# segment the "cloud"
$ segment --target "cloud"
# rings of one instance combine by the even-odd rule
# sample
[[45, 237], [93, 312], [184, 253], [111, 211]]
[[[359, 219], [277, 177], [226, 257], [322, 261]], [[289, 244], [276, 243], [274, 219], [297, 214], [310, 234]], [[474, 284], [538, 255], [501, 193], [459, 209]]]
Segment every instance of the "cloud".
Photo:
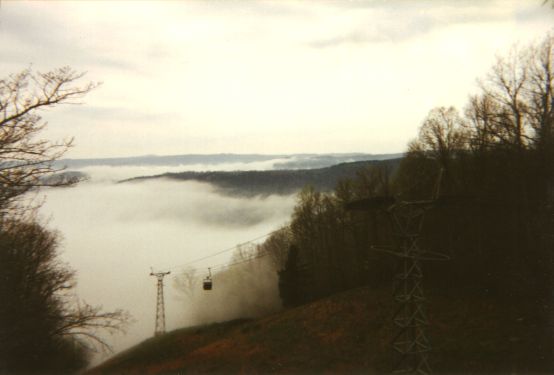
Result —
[[[100, 112], [74, 110], [75, 116], [62, 116], [62, 109], [50, 112], [44, 138], [53, 139], [75, 136], [77, 146], [70, 151], [73, 157], [115, 156], [144, 154], [242, 152], [274, 153], [325, 152], [391, 152], [401, 150], [415, 131], [420, 120], [432, 105], [463, 105], [476, 77], [484, 73], [496, 54], [518, 39], [524, 41], [544, 32], [550, 10], [531, 1], [391, 1], [299, 1], [137, 2], [9, 2], [2, 5], [0, 41], [3, 47], [2, 69], [6, 72], [19, 70], [32, 62], [38, 71], [69, 64], [79, 71], [88, 71], [87, 79], [104, 82], [103, 86], [86, 97], [86, 103]], [[545, 13], [543, 17], [534, 18], [535, 11]], [[513, 12], [521, 8], [520, 18]]]
[[92, 182], [101, 183], [107, 183], [116, 182], [135, 177], [160, 175], [164, 173], [176, 173], [186, 171], [236, 171], [261, 170], [282, 169], [282, 167], [295, 162], [304, 160], [288, 157], [247, 162], [225, 162], [219, 161], [211, 163], [206, 162], [202, 163], [186, 163], [166, 165], [162, 164], [155, 165], [151, 163], [146, 165], [102, 165], [102, 159], [96, 161], [95, 165], [80, 167], [72, 166], [71, 161], [64, 164], [63, 160], [60, 161], [60, 167], [68, 166], [68, 170], [83, 172], [90, 178]]
[[252, 262], [247, 262], [213, 273], [213, 290], [206, 292], [201, 289], [201, 280], [206, 275], [205, 270], [197, 271], [192, 270], [176, 271], [175, 275], [172, 292], [176, 292], [180, 299], [177, 303], [184, 308], [178, 318], [184, 326], [204, 324], [240, 318], [250, 318], [267, 315], [280, 309], [282, 305], [279, 297], [278, 282], [278, 275], [268, 256]]
[[[546, 3], [537, 4], [537, 7], [526, 7], [520, 6], [516, 9], [515, 13], [515, 17], [518, 21], [523, 22], [547, 22], [552, 25], [552, 18], [554, 15], [554, 1], [550, 6]], [[539, 3], [539, 1], [536, 2]]]
[[194, 4], [198, 10], [202, 10], [208, 14], [213, 14], [214, 10], [214, 3], [216, 3], [215, 7], [217, 13], [223, 14], [231, 12], [238, 13], [244, 16], [249, 15], [261, 17], [279, 18], [302, 17], [300, 18], [310, 17], [314, 13], [312, 7], [308, 6], [302, 1], [265, 1], [261, 2], [257, 1], [246, 1], [216, 1], [211, 3], [207, 2], [198, 2]]
[[146, 198], [140, 203], [141, 209], [137, 211], [121, 211], [118, 217], [124, 221], [141, 223], [150, 222], [179, 222], [217, 229], [239, 229], [262, 224], [275, 218], [285, 217], [291, 212], [290, 197], [274, 196], [246, 199], [219, 195], [211, 185], [203, 183], [174, 181], [161, 179], [142, 182], [131, 182], [118, 185], [117, 190], [123, 192], [127, 195], [142, 195], [155, 194], [158, 198]]
[[[162, 180], [135, 184], [115, 184], [90, 181], [68, 189], [50, 189], [46, 191], [46, 202], [41, 209], [41, 214], [46, 217], [52, 217], [50, 226], [64, 234], [62, 259], [77, 271], [77, 292], [79, 297], [94, 305], [102, 305], [106, 311], [121, 308], [128, 309], [137, 322], [129, 328], [127, 336], [105, 337], [119, 351], [151, 336], [154, 331], [156, 287], [155, 280], [148, 275], [150, 267], [157, 269], [170, 268], [238, 244], [272, 231], [288, 221], [295, 200], [293, 196], [283, 197], [271, 196], [265, 199], [243, 199], [220, 196], [208, 185], [203, 184]], [[184, 319], [187, 315], [186, 307], [167, 286], [166, 295], [166, 318], [168, 331], [199, 320]], [[224, 263], [232, 256], [230, 252], [193, 265], [199, 267], [202, 273], [210, 265]], [[218, 306], [216, 318], [224, 319], [243, 310], [234, 307], [227, 311], [224, 306]], [[172, 284], [168, 278], [166, 286]], [[272, 297], [274, 304], [279, 302]]]
[[382, 38], [370, 38], [366, 33], [361, 30], [356, 30], [344, 35], [337, 36], [332, 38], [319, 40], [309, 43], [312, 47], [319, 48], [323, 48], [339, 46], [345, 44], [353, 44], [368, 43], [372, 41], [382, 41]]
[[99, 124], [100, 126], [107, 121], [129, 122], [136, 123], [148, 122], [153, 123], [161, 123], [169, 120], [173, 120], [178, 117], [178, 113], [158, 113], [146, 111], [138, 109], [133, 109], [120, 106], [114, 106], [112, 107], [96, 105], [86, 105], [77, 107], [73, 106], [67, 106], [60, 110], [60, 116], [64, 116], [76, 118], [83, 117], [92, 122]]
[[310, 41], [308, 45], [315, 48], [322, 48], [335, 47], [347, 44], [356, 45], [387, 42], [394, 43], [405, 42], [422, 36], [426, 34], [457, 25], [483, 24], [504, 21], [519, 14], [530, 19], [537, 19], [541, 17], [540, 8], [525, 8], [517, 7], [517, 3], [511, 2], [500, 4], [493, 2], [471, 1], [459, 1], [454, 4], [448, 1], [421, 1], [417, 2], [403, 1], [343, 1], [341, 2], [326, 2], [328, 6], [336, 7], [338, 11], [349, 15], [356, 21], [354, 26], [350, 25], [340, 34]]
[[4, 58], [13, 63], [21, 65], [33, 64], [44, 65], [46, 61], [49, 66], [71, 65], [90, 68], [99, 67], [110, 69], [134, 71], [137, 65], [118, 54], [110, 54], [105, 51], [91, 48], [85, 41], [84, 35], [73, 34], [74, 30], [65, 20], [63, 10], [52, 4], [28, 3], [24, 4], [10, 3], [2, 7], [0, 32], [4, 48], [12, 49], [14, 53], [3, 53]]

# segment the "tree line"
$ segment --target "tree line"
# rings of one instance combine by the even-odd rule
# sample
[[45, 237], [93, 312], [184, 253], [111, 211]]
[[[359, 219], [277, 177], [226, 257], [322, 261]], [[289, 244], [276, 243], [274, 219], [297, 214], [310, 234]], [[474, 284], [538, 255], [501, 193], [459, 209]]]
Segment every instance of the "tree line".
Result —
[[453, 107], [432, 108], [421, 124], [418, 136], [408, 144], [408, 150], [400, 161], [384, 161], [359, 170], [356, 177], [341, 179], [332, 192], [321, 192], [308, 185], [300, 192], [290, 222], [254, 249], [253, 263], [260, 255], [278, 275], [279, 293], [285, 307], [296, 306], [341, 291], [360, 286], [387, 287], [391, 285], [397, 263], [395, 257], [372, 250], [373, 246], [396, 247], [391, 221], [383, 211], [352, 211], [347, 209], [349, 203], [364, 199], [393, 198], [397, 201], [435, 200], [435, 204], [426, 216], [420, 241], [423, 249], [443, 254], [448, 261], [424, 263], [425, 284], [432, 292], [530, 301], [536, 318], [547, 326], [554, 283], [554, 127], [554, 34], [549, 34], [541, 41], [522, 49], [513, 48], [506, 55], [498, 57], [487, 75], [479, 81], [479, 92], [470, 96], [463, 111]]
[[409, 143], [407, 152], [397, 167], [384, 164], [361, 170], [356, 178], [342, 180], [332, 193], [323, 193], [307, 186], [300, 194], [289, 225], [267, 240], [260, 248], [278, 243], [279, 254], [285, 254], [282, 266], [278, 267], [280, 291], [284, 306], [293, 306], [340, 291], [359, 286], [383, 287], [391, 285], [396, 263], [394, 257], [371, 250], [372, 245], [395, 246], [391, 223], [383, 212], [359, 212], [346, 209], [347, 203], [366, 198], [393, 197], [398, 201], [428, 200], [438, 196], [437, 204], [428, 213], [422, 229], [421, 247], [447, 255], [450, 260], [443, 262], [425, 262], [425, 282], [428, 288], [437, 292], [531, 301], [531, 307], [539, 320], [547, 326], [553, 285], [554, 204], [554, 35], [549, 34], [542, 41], [522, 49], [515, 48], [498, 58], [488, 74], [479, 81], [479, 92], [470, 97], [463, 111], [450, 107], [433, 108], [422, 122], [417, 138]]

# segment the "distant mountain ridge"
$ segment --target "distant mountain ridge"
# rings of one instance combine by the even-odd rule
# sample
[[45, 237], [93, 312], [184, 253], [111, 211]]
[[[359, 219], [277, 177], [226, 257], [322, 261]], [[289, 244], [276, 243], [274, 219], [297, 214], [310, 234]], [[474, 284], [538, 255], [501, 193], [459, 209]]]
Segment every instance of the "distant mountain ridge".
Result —
[[311, 169], [301, 169], [254, 171], [236, 171], [228, 172], [224, 171], [198, 172], [189, 171], [176, 173], [167, 173], [151, 176], [134, 177], [120, 182], [138, 182], [163, 178], [182, 181], [194, 181], [208, 183], [216, 187], [219, 192], [229, 195], [249, 196], [274, 194], [281, 195], [287, 195], [295, 193], [308, 184], [321, 191], [332, 191], [341, 179], [354, 177], [357, 173], [365, 168], [378, 165], [386, 167], [392, 171], [396, 169], [400, 161], [399, 159], [375, 160], [370, 160], [345, 163], [323, 168]]
[[223, 153], [219, 154], [197, 154], [167, 155], [163, 156], [151, 155], [127, 157], [109, 158], [77, 159], [63, 159], [56, 162], [56, 167], [65, 167], [68, 169], [76, 169], [93, 166], [172, 166], [200, 164], [215, 165], [229, 163], [250, 163], [271, 161], [274, 160], [273, 169], [301, 169], [320, 168], [346, 162], [350, 162], [370, 160], [382, 160], [398, 158], [402, 156], [400, 153], [384, 154], [348, 153], [310, 154], [236, 154]]

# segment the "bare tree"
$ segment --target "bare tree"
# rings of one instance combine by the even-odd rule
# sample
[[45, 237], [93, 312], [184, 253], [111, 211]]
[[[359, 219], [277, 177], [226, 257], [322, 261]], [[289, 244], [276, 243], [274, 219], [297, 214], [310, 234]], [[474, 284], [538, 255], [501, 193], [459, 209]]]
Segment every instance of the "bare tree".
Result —
[[389, 196], [392, 190], [391, 185], [391, 167], [385, 163], [377, 165], [372, 165], [358, 171], [357, 171], [353, 186], [355, 194], [359, 199], [380, 196]]
[[93, 306], [81, 301], [66, 301], [66, 310], [60, 317], [60, 325], [52, 332], [52, 336], [76, 337], [87, 348], [93, 350], [99, 350], [111, 352], [113, 350], [110, 344], [98, 332], [104, 332], [110, 334], [125, 332], [125, 328], [130, 320], [130, 316], [128, 312], [121, 309], [107, 312], [102, 310], [101, 306]]
[[187, 267], [180, 272], [174, 280], [174, 286], [178, 291], [184, 295], [190, 300], [192, 300], [196, 293], [200, 285], [201, 277], [197, 273], [197, 269], [191, 267]]
[[469, 146], [476, 151], [485, 151], [502, 141], [502, 132], [497, 131], [499, 122], [500, 106], [490, 96], [484, 95], [476, 95], [470, 97], [469, 102], [465, 110], [465, 114], [468, 121], [466, 124], [469, 130]]
[[[74, 271], [59, 260], [57, 251], [59, 240], [58, 234], [46, 230], [34, 220], [21, 221], [12, 219], [4, 221], [0, 237], [0, 272], [2, 279], [0, 286], [0, 360], [0, 372], [32, 372], [38, 370], [49, 372], [59, 368], [67, 372], [68, 369], [63, 367], [63, 362], [74, 360], [75, 353], [63, 355], [59, 349], [62, 344], [70, 342], [73, 347], [79, 347], [78, 356], [83, 356], [92, 350], [112, 350], [101, 334], [123, 331], [129, 320], [129, 315], [123, 311], [103, 312], [101, 308], [90, 305], [77, 299], [74, 290], [76, 285]], [[80, 363], [85, 361], [81, 358]]]
[[490, 129], [498, 140], [505, 145], [521, 150], [527, 147], [532, 137], [532, 128], [529, 121], [529, 104], [527, 100], [526, 91], [530, 78], [527, 51], [521, 51], [514, 46], [506, 56], [499, 56], [491, 71], [484, 80], [480, 82], [483, 95], [495, 105], [496, 113], [495, 120]]
[[42, 119], [41, 111], [62, 104], [78, 104], [80, 99], [99, 84], [91, 83], [78, 84], [84, 75], [66, 67], [44, 73], [34, 72], [28, 69], [0, 80], [0, 219], [0, 273], [2, 279], [0, 289], [0, 373], [22, 372], [26, 373], [38, 371], [52, 373], [74, 371], [86, 364], [86, 358], [90, 350], [111, 350], [109, 345], [102, 334], [123, 331], [129, 320], [128, 314], [121, 310], [105, 313], [101, 308], [79, 301], [74, 292], [76, 283], [74, 271], [59, 260], [57, 252], [59, 235], [47, 230], [37, 221], [34, 210], [23, 206], [19, 201], [26, 193], [44, 186], [64, 186], [73, 184], [79, 180], [72, 178], [52, 178], [61, 168], [56, 167], [55, 161], [62, 157], [72, 144], [72, 139], [53, 141], [41, 139], [39, 135], [48, 124]]
[[435, 187], [435, 194], [442, 190], [442, 192], [447, 194], [451, 193], [454, 186], [453, 162], [454, 162], [457, 154], [467, 148], [468, 135], [464, 125], [464, 121], [454, 107], [441, 107], [431, 110], [421, 126], [417, 140], [412, 142], [409, 146], [409, 153], [416, 154], [420, 154], [435, 160], [441, 177], [438, 183]]
[[291, 234], [288, 226], [283, 226], [280, 230], [273, 232], [258, 248], [258, 253], [262, 254], [266, 254], [270, 257], [272, 265], [274, 266], [276, 271], [281, 271], [284, 267], [286, 262], [291, 240]]
[[530, 49], [528, 64], [529, 77], [526, 89], [526, 95], [529, 109], [530, 123], [535, 133], [535, 140], [538, 148], [546, 149], [552, 146], [553, 131], [554, 123], [554, 34], [551, 33], [539, 44]]
[[509, 54], [498, 57], [496, 62], [492, 69], [485, 79], [480, 82], [482, 90], [482, 95], [472, 97], [466, 111], [466, 115], [470, 122], [472, 134], [472, 145], [482, 149], [491, 145], [500, 145], [512, 147], [518, 150], [526, 148], [538, 148], [546, 149], [551, 141], [554, 113], [554, 35], [549, 34], [540, 43], [525, 49], [512, 48]]
[[237, 244], [235, 251], [232, 253], [231, 263], [242, 262], [246, 262], [255, 259], [258, 255], [257, 248], [255, 244], [249, 243]]
[[[446, 107], [439, 107], [430, 111], [420, 128], [417, 147], [429, 154], [439, 161], [442, 165], [447, 164], [448, 160], [452, 158], [456, 152], [465, 149], [467, 138], [463, 126], [463, 121], [454, 107], [444, 108]], [[416, 148], [414, 143], [411, 148]]]
[[82, 97], [99, 85], [91, 82], [80, 85], [78, 83], [85, 73], [78, 73], [68, 67], [63, 67], [46, 73], [34, 72], [28, 69], [0, 80], [0, 208], [5, 210], [23, 194], [34, 188], [42, 186], [65, 185], [75, 183], [76, 179], [58, 179], [48, 181], [46, 178], [61, 170], [54, 166], [54, 162], [60, 158], [72, 144], [73, 138], [54, 142], [36, 137], [47, 125], [40, 114], [41, 110], [54, 107], [60, 104], [77, 104]]

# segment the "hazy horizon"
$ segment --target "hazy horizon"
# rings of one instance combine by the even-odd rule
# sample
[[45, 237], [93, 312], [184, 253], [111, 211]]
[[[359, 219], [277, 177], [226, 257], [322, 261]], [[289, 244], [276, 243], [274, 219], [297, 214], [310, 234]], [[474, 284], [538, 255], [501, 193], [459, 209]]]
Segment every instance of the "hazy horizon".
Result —
[[5, 53], [0, 65], [6, 76], [31, 66], [33, 70], [44, 71], [67, 65], [87, 75], [82, 79], [104, 83], [83, 99], [84, 106], [62, 106], [43, 114], [49, 125], [43, 134], [48, 140], [75, 137], [75, 147], [67, 153], [67, 158], [120, 157], [135, 155], [198, 153], [287, 153], [368, 152], [383, 153], [403, 150], [408, 141], [416, 136], [419, 125], [432, 107], [453, 105], [462, 109], [469, 95], [478, 91], [477, 79], [485, 76], [499, 54], [503, 54], [515, 44], [524, 45], [538, 40], [552, 28], [550, 9], [542, 0], [476, 1], [453, 2], [445, 0], [411, 2], [402, 0], [380, 1], [236, 1], [223, 2], [197, 1], [169, 2], [3, 2], [0, 11], [0, 37]]

